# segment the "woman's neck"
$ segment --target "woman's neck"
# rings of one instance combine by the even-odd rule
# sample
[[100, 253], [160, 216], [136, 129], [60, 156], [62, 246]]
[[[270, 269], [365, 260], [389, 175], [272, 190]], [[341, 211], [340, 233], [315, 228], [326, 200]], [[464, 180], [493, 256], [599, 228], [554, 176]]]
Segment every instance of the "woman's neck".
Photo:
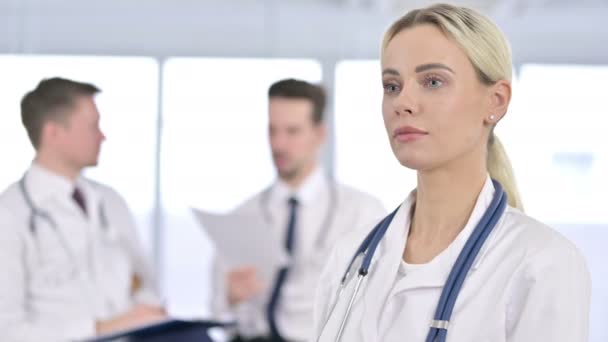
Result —
[[482, 167], [466, 167], [455, 165], [445, 168], [426, 172], [420, 171], [418, 175], [418, 182], [415, 206], [413, 210], [408, 240], [403, 256], [406, 262], [415, 263], [425, 263], [431, 260], [449, 246], [467, 223], [487, 178], [487, 172], [483, 163]]

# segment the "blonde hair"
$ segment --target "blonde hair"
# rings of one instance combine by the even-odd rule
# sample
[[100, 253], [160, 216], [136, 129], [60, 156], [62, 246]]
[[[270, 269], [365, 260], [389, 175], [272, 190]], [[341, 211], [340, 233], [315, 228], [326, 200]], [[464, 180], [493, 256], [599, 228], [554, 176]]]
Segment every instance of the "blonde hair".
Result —
[[[473, 66], [478, 78], [481, 83], [490, 86], [501, 80], [511, 81], [512, 75], [512, 64], [510, 47], [505, 37], [498, 27], [487, 17], [471, 9], [444, 4], [436, 4], [425, 8], [413, 10], [392, 24], [385, 34], [382, 45], [382, 54], [390, 41], [399, 33], [406, 29], [425, 24], [435, 26], [462, 48]], [[501, 183], [508, 196], [510, 206], [523, 210], [523, 207], [510, 161], [503, 146], [494, 133], [493, 126], [488, 139], [487, 164], [487, 169], [491, 177]]]

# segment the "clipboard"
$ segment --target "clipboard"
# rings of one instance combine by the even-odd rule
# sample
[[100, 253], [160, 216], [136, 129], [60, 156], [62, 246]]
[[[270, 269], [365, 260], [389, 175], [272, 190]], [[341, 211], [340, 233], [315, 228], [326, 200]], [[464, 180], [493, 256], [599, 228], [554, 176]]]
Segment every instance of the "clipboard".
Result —
[[171, 319], [152, 324], [105, 335], [99, 336], [81, 341], [82, 342], [141, 342], [146, 341], [155, 342], [168, 341], [166, 342], [213, 341], [207, 334], [207, 330], [211, 328], [228, 328], [236, 326], [236, 322], [226, 322], [202, 320], [188, 320]]

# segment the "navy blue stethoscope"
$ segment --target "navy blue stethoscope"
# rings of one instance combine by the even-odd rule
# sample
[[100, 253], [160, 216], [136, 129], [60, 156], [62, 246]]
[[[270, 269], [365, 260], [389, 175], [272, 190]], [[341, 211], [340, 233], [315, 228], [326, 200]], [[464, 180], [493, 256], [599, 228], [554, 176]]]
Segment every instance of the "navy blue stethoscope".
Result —
[[[506, 209], [507, 203], [507, 196], [499, 182], [493, 180], [495, 191], [492, 201], [464, 246], [451, 270], [443, 289], [425, 342], [445, 342], [447, 335], [448, 327], [455, 303], [464, 281], [472, 265], [482, 246]], [[339, 328], [335, 341], [340, 341], [349, 317], [354, 302], [356, 298], [363, 280], [369, 273], [371, 262], [379, 244], [389, 227], [399, 207], [377, 224], [374, 228], [366, 237], [356, 251], [341, 279], [336, 300], [331, 308], [317, 341], [328, 323], [345, 288], [353, 274], [351, 272], [355, 264], [361, 262], [357, 272], [357, 281]]]

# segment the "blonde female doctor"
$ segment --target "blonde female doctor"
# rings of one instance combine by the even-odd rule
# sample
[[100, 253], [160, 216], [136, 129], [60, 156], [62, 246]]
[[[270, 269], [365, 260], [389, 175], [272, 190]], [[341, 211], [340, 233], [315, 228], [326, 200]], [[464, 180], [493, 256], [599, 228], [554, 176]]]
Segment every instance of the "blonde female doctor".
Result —
[[489, 19], [470, 9], [445, 5], [434, 6], [409, 12], [388, 29], [382, 45], [381, 62], [384, 93], [382, 109], [387, 133], [393, 152], [402, 165], [417, 171], [417, 187], [392, 214], [376, 226], [368, 225], [347, 236], [337, 245], [320, 281], [317, 295], [313, 341], [384, 341], [445, 341], [480, 342], [523, 341], [582, 342], [587, 340], [590, 293], [590, 279], [584, 259], [572, 244], [553, 230], [523, 213], [508, 160], [492, 130], [506, 113], [511, 97], [511, 56], [505, 37]]

